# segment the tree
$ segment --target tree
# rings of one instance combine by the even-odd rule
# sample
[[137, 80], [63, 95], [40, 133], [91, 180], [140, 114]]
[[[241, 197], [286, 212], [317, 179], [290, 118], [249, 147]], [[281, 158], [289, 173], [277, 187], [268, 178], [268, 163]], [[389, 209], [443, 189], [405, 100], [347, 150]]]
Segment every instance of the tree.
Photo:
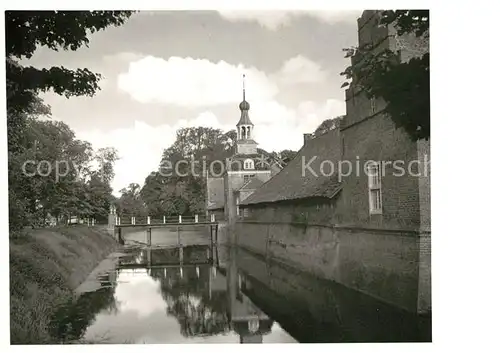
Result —
[[[161, 161], [159, 171], [151, 173], [146, 179], [140, 194], [147, 207], [148, 213], [156, 215], [199, 214], [205, 210], [206, 190], [205, 177], [211, 163], [216, 160], [223, 161], [232, 154], [236, 139], [236, 134], [234, 130], [224, 133], [219, 129], [204, 127], [191, 127], [178, 129], [176, 141], [168, 148], [164, 150]], [[176, 164], [181, 161], [187, 161], [187, 163]], [[220, 173], [218, 169], [214, 173]], [[216, 164], [217, 169], [221, 167]]]
[[[166, 314], [175, 317], [179, 324], [181, 333], [185, 337], [213, 335], [224, 333], [230, 331], [230, 321], [227, 314], [228, 310], [228, 305], [227, 294], [224, 292], [216, 292], [210, 293], [209, 283], [210, 279], [210, 267], [204, 266], [200, 266], [198, 271], [193, 267], [184, 268], [182, 277], [180, 273], [179, 269], [170, 267], [165, 270], [160, 268], [152, 269], [150, 275], [155, 281], [159, 282], [160, 292], [162, 297], [167, 305]], [[162, 254], [158, 253], [156, 257], [157, 261], [172, 262], [171, 258], [162, 259]]]
[[119, 161], [118, 152], [115, 148], [111, 147], [101, 148], [97, 151], [96, 155], [96, 159], [99, 165], [98, 175], [104, 183], [110, 183], [113, 179], [115, 175], [113, 166], [118, 159]]
[[93, 96], [99, 88], [98, 83], [101, 75], [93, 73], [86, 68], [73, 70], [62, 67], [53, 67], [49, 69], [38, 69], [31, 66], [25, 67], [21, 66], [17, 60], [24, 58], [30, 59], [39, 46], [44, 46], [56, 51], [60, 49], [74, 51], [83, 46], [89, 44], [88, 34], [102, 30], [111, 25], [118, 26], [123, 24], [131, 15], [133, 11], [5, 11], [6, 25], [6, 65], [7, 87], [7, 108], [13, 113], [25, 112], [36, 102], [38, 93], [47, 91], [51, 89], [56, 93], [67, 97], [85, 95]]
[[[429, 55], [428, 51], [419, 57], [413, 57], [409, 60], [403, 62], [399, 54], [389, 49], [375, 50], [372, 44], [368, 44], [361, 47], [344, 49], [347, 58], [351, 58], [351, 64], [342, 74], [348, 79], [352, 79], [351, 83], [345, 81], [342, 87], [350, 86], [351, 89], [364, 91], [368, 98], [382, 98], [386, 104], [385, 111], [392, 119], [397, 127], [401, 127], [405, 129], [413, 140], [430, 138], [430, 84]], [[391, 24], [396, 28], [398, 36], [404, 36], [415, 37], [421, 40], [427, 40], [429, 36], [429, 10], [396, 10], [398, 11], [380, 11], [379, 25], [386, 28]]]
[[50, 115], [50, 108], [38, 97], [39, 93], [51, 90], [58, 94], [68, 97], [85, 95], [92, 96], [97, 92], [100, 76], [85, 68], [73, 70], [62, 67], [38, 69], [31, 66], [22, 66], [18, 60], [31, 58], [37, 48], [45, 46], [53, 50], [75, 50], [89, 43], [88, 34], [102, 30], [111, 25], [118, 26], [131, 16], [132, 11], [5, 11], [6, 43], [7, 130], [8, 134], [9, 178], [9, 227], [14, 231], [21, 229], [24, 225], [39, 221], [48, 212], [73, 212], [77, 207], [85, 213], [89, 212], [87, 205], [80, 198], [88, 194], [84, 182], [80, 182], [69, 184], [69, 179], [87, 172], [88, 168], [77, 170], [73, 167], [66, 176], [56, 184], [38, 176], [29, 177], [21, 170], [24, 164], [30, 158], [40, 161], [42, 157], [46, 160], [55, 162], [59, 158], [71, 158], [79, 164], [86, 164], [89, 160], [90, 144], [76, 141], [69, 127], [59, 124], [44, 123], [36, 125], [32, 121], [41, 116]]
[[121, 196], [117, 201], [118, 205], [118, 210], [119, 214], [123, 215], [132, 216], [143, 216], [147, 215], [147, 210], [144, 202], [141, 196], [141, 189], [139, 184], [135, 183], [131, 183], [127, 188], [120, 190]]
[[316, 137], [321, 135], [329, 131], [340, 127], [340, 125], [345, 116], [338, 116], [340, 117], [326, 119], [317, 127], [313, 134]]

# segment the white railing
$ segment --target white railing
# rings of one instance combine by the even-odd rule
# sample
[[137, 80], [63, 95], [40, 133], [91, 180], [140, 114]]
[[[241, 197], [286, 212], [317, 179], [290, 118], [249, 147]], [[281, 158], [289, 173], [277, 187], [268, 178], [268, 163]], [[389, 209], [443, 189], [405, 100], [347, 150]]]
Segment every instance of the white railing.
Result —
[[[137, 216], [115, 216], [115, 225], [150, 225], [159, 224], [194, 223], [208, 222], [215, 223], [216, 219], [215, 214], [211, 214], [209, 218], [204, 216], [200, 217], [201, 216], [195, 213], [194, 217], [184, 217], [181, 215], [174, 217], [170, 217], [162, 216], [162, 219], [158, 217], [154, 218], [153, 216], [140, 216], [138, 221]], [[89, 224], [95, 225], [95, 220], [92, 219]]]

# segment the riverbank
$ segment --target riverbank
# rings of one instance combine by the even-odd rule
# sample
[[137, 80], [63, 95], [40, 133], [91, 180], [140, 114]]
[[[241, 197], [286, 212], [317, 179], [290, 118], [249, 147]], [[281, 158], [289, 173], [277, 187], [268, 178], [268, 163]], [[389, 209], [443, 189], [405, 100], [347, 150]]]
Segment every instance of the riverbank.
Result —
[[83, 226], [76, 226], [29, 230], [23, 238], [10, 239], [10, 310], [11, 344], [31, 344], [54, 343], [54, 339], [49, 335], [49, 324], [58, 306], [69, 301], [75, 296], [74, 292], [93, 270], [104, 258], [119, 246], [107, 232], [105, 227], [89, 227]]

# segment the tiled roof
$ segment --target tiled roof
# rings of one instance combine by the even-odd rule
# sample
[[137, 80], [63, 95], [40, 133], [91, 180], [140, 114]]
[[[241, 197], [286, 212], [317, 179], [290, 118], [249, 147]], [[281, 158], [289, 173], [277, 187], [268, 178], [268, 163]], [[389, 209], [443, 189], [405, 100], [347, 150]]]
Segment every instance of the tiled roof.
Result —
[[261, 180], [257, 178], [251, 178], [248, 182], [243, 185], [239, 190], [254, 190], [264, 184], [265, 183]]
[[[299, 151], [295, 157], [286, 167], [265, 183], [246, 199], [241, 204], [245, 205], [300, 199], [314, 197], [323, 197], [330, 198], [336, 195], [340, 191], [341, 187], [337, 172], [338, 162], [341, 157], [341, 147], [338, 128], [308, 141], [304, 147]], [[327, 176], [331, 171], [332, 162], [334, 167], [334, 174], [331, 176]], [[317, 177], [304, 166], [308, 164]], [[324, 163], [322, 174], [320, 166], [323, 161], [332, 161]], [[311, 163], [307, 163], [312, 159]]]

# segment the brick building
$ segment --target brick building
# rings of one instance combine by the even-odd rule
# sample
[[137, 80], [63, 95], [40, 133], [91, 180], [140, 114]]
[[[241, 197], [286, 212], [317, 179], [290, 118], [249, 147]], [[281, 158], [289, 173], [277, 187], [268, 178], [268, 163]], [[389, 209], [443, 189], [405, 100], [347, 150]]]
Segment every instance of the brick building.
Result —
[[[431, 312], [430, 283], [430, 141], [412, 141], [405, 131], [396, 127], [391, 118], [384, 113], [384, 101], [367, 98], [363, 91], [352, 85], [346, 92], [346, 115], [340, 127], [313, 139], [305, 133], [303, 147], [286, 167], [242, 202], [240, 206], [246, 217], [237, 227], [238, 244], [247, 248], [282, 260], [412, 312], [427, 314]], [[380, 11], [364, 11], [358, 22], [359, 46], [371, 42], [374, 52], [387, 48], [399, 52], [402, 62], [428, 51], [428, 41], [409, 35], [399, 38], [392, 27], [377, 26]], [[349, 164], [353, 172], [348, 173]]]

